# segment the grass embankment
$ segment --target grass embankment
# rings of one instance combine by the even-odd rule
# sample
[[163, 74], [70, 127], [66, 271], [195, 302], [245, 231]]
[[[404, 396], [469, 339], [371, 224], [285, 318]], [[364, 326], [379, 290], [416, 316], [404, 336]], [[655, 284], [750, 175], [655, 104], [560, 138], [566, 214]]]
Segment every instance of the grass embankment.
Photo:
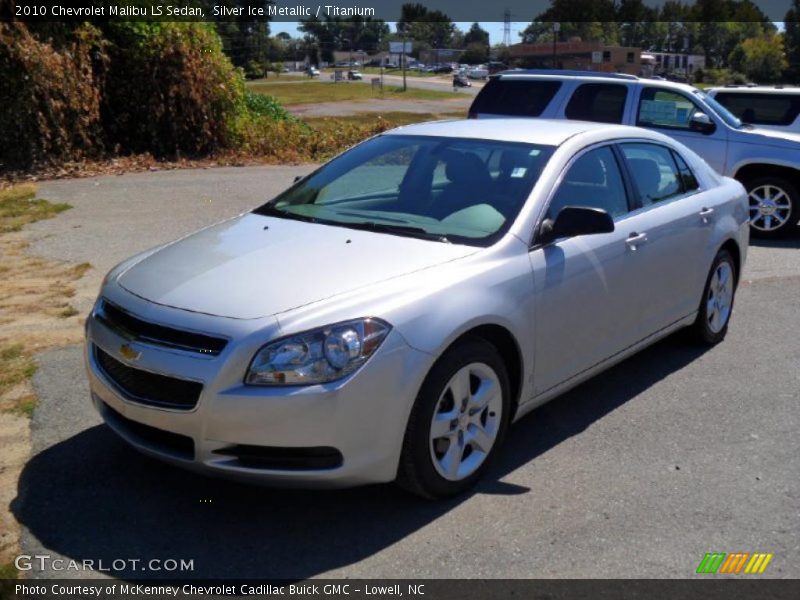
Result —
[[[17, 492], [17, 480], [30, 452], [30, 429], [28, 421], [38, 403], [31, 380], [36, 371], [35, 353], [49, 348], [79, 341], [83, 332], [76, 311], [68, 302], [75, 293], [74, 283], [91, 267], [87, 264], [74, 266], [29, 255], [27, 232], [19, 231], [27, 224], [52, 217], [70, 208], [68, 204], [53, 204], [37, 197], [37, 189], [31, 183], [0, 189], [0, 445], [4, 449], [0, 454], [0, 582], [21, 576], [13, 564], [13, 557], [19, 554], [19, 526], [8, 508]], [[5, 590], [0, 589], [0, 597], [4, 597]]]
[[396, 111], [383, 113], [364, 113], [356, 115], [329, 117], [313, 117], [305, 118], [304, 122], [318, 131], [323, 131], [345, 125], [361, 125], [382, 122], [389, 128], [399, 127], [405, 125], [443, 119], [461, 119], [465, 117], [463, 111], [439, 113], [420, 113]]
[[355, 102], [383, 98], [403, 100], [443, 100], [462, 97], [454, 92], [416, 88], [410, 88], [403, 92], [401, 87], [385, 85], [382, 94], [377, 90], [373, 90], [371, 85], [359, 82], [304, 81], [300, 82], [273, 81], [257, 80], [246, 83], [248, 87], [252, 92], [274, 96], [280, 103], [287, 105], [311, 104], [329, 102]]
[[[15, 234], [26, 224], [52, 217], [70, 208], [69, 204], [53, 203], [36, 197], [36, 187], [29, 183], [0, 190], [0, 412], [30, 415], [35, 407], [35, 400], [29, 382], [36, 370], [33, 353], [74, 339], [75, 334], [54, 326], [53, 321], [72, 321], [77, 315], [77, 310], [68, 303], [74, 293], [73, 282], [78, 279], [91, 267], [87, 264], [71, 266], [28, 255], [26, 251], [28, 241]], [[71, 323], [64, 323], [68, 330], [72, 329]]]

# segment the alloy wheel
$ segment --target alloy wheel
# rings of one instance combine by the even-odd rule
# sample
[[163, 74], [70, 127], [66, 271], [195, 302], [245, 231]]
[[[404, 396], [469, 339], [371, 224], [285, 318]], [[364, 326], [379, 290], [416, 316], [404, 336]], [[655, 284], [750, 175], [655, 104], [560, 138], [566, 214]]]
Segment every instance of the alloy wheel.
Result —
[[444, 388], [437, 402], [430, 429], [430, 454], [436, 471], [444, 478], [451, 481], [460, 481], [472, 474], [483, 464], [495, 443], [500, 429], [502, 413], [502, 389], [497, 373], [485, 363], [471, 363], [458, 370]]
[[765, 184], [753, 188], [749, 193], [749, 207], [750, 225], [757, 230], [767, 232], [776, 230], [784, 226], [789, 218], [792, 211], [791, 199], [787, 192], [778, 186]]
[[706, 301], [706, 316], [709, 329], [714, 333], [721, 331], [727, 324], [732, 308], [734, 289], [734, 278], [732, 266], [727, 262], [720, 262], [715, 271], [709, 286]]

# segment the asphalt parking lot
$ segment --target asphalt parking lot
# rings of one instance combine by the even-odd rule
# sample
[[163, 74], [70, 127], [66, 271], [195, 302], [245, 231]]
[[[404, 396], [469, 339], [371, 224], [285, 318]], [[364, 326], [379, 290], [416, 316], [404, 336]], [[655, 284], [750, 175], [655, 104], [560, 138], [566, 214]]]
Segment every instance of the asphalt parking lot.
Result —
[[[516, 425], [489, 477], [470, 495], [439, 503], [424, 502], [389, 485], [329, 492], [271, 490], [222, 482], [179, 471], [137, 454], [102, 426], [89, 404], [80, 346], [43, 353], [34, 383], [41, 400], [33, 419], [33, 450], [11, 508], [23, 527], [23, 553], [109, 563], [118, 558], [194, 559], [194, 571], [180, 577], [460, 577], [690, 578], [706, 552], [774, 552], [764, 577], [800, 577], [800, 339], [800, 233], [785, 241], [752, 245], [727, 340], [710, 351], [690, 345], [680, 335], [672, 336], [532, 413]], [[311, 166], [161, 172], [42, 183], [41, 197], [75, 206], [57, 218], [34, 225], [31, 253], [77, 262], [89, 261], [95, 267], [79, 294], [77, 306], [86, 311], [104, 273], [120, 259], [261, 203]], [[126, 568], [115, 575], [126, 577], [177, 575]], [[31, 577], [84, 576], [88, 574], [47, 570], [30, 572]]]

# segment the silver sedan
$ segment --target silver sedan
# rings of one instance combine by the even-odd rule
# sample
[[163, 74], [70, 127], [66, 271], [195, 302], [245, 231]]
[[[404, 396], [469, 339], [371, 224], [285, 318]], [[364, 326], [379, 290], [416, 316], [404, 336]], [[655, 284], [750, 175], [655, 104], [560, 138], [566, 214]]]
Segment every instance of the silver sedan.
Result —
[[543, 403], [672, 332], [687, 326], [701, 343], [714, 344], [725, 338], [748, 242], [748, 203], [741, 184], [716, 174], [690, 150], [664, 135], [632, 127], [559, 121], [500, 119], [430, 123], [400, 128], [361, 143], [300, 180], [276, 198], [253, 210], [122, 262], [108, 274], [86, 326], [86, 359], [93, 403], [114, 432], [141, 451], [186, 468], [222, 476], [281, 485], [346, 486], [393, 480], [426, 497], [442, 497], [466, 490], [486, 472], [511, 423]]

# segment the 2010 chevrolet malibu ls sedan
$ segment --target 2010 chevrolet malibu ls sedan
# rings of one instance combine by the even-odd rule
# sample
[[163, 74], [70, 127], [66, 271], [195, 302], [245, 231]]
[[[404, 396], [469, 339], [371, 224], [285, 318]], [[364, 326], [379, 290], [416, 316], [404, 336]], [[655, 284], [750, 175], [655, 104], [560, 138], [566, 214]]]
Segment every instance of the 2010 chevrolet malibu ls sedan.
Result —
[[261, 207], [125, 261], [108, 273], [87, 324], [86, 356], [92, 400], [109, 426], [137, 449], [178, 465], [208, 473], [286, 485], [343, 486], [395, 480], [423, 496], [442, 497], [468, 489], [486, 470], [512, 422], [535, 407], [679, 328], [691, 327], [700, 341], [715, 344], [725, 337], [748, 241], [748, 200], [740, 183], [716, 174], [690, 150], [664, 135], [636, 128], [564, 121], [489, 120], [440, 122], [399, 128], [361, 143], [299, 181]]

